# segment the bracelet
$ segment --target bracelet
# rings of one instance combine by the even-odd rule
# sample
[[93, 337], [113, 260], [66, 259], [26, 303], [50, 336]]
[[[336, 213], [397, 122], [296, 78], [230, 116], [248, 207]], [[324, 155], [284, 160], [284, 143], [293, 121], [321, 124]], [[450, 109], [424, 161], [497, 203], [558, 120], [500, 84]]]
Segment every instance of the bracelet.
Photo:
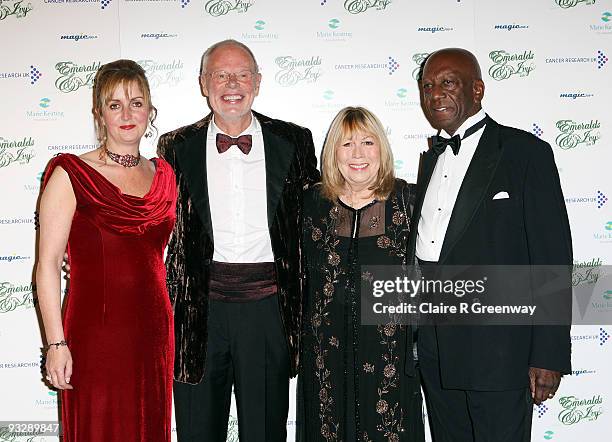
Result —
[[61, 341], [54, 343], [49, 344], [47, 347], [48, 351], [52, 346], [55, 346], [57, 350], [60, 346], [66, 346], [68, 345], [66, 341], [65, 340], [61, 340]]

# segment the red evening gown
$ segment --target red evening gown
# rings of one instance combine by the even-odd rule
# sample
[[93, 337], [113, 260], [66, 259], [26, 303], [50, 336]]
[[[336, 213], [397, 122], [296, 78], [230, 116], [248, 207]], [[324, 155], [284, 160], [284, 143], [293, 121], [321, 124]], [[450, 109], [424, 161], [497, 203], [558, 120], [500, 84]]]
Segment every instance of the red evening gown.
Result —
[[72, 390], [63, 391], [61, 397], [64, 442], [151, 442], [171, 440], [172, 375], [174, 356], [173, 315], [167, 292], [163, 253], [175, 221], [176, 186], [174, 174], [170, 166], [163, 159], [155, 159], [156, 171], [150, 190], [144, 197], [138, 197], [125, 194], [91, 166], [72, 154], [61, 154], [52, 159], [45, 175], [47, 180], [55, 166], [60, 166], [68, 173], [77, 202], [68, 242], [71, 277], [64, 315], [64, 331], [73, 359]]

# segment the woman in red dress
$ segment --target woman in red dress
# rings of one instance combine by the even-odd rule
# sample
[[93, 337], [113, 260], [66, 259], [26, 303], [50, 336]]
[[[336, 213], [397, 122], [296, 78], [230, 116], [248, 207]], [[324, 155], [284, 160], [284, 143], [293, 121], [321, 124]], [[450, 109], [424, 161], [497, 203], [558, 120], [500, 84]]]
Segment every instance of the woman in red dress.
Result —
[[[139, 154], [140, 140], [155, 119], [156, 109], [152, 106], [149, 86], [143, 69], [132, 60], [118, 60], [101, 67], [96, 76], [93, 91], [93, 113], [100, 147], [79, 157], [71, 154], [61, 154], [52, 159], [46, 171], [40, 207], [40, 239], [36, 279], [38, 296], [48, 347], [46, 362], [47, 380], [61, 391], [63, 442], [170, 441], [173, 361], [174, 357], [173, 314], [167, 293], [163, 253], [175, 220], [176, 185], [172, 168], [162, 159], [147, 160]], [[62, 321], [60, 294], [60, 269], [66, 247], [71, 267], [71, 280]]]

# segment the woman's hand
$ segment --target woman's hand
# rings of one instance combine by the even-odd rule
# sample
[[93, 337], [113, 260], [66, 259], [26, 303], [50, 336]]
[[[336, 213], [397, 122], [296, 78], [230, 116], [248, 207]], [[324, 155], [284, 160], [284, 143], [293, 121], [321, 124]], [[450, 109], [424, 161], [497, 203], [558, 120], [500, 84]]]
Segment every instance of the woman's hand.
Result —
[[72, 373], [72, 359], [70, 351], [66, 345], [62, 346], [52, 346], [47, 350], [46, 361], [46, 368], [47, 374], [46, 379], [56, 388], [61, 390], [68, 389], [73, 389], [73, 386], [69, 384]]

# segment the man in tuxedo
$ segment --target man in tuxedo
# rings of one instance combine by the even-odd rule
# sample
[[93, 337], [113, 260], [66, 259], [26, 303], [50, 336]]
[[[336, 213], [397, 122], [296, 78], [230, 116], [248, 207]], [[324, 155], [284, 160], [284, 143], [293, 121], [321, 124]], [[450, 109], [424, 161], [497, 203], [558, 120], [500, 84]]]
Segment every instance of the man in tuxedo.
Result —
[[312, 136], [308, 129], [251, 111], [252, 104], [259, 91], [261, 76], [253, 54], [247, 46], [234, 40], [226, 40], [209, 47], [202, 56], [200, 86], [213, 112], [199, 121], [164, 135], [159, 140], [159, 155], [170, 163], [175, 171], [178, 190], [177, 219], [167, 254], [168, 286], [175, 314], [176, 356], [174, 393], [178, 441], [222, 442], [226, 440], [232, 385], [235, 393], [240, 440], [258, 442], [285, 441], [289, 396], [289, 378], [295, 375], [298, 363], [302, 292], [301, 232], [303, 189], [319, 180]]
[[[418, 180], [419, 188], [416, 204], [411, 245], [426, 276], [432, 273], [433, 265], [526, 266], [553, 265], [572, 266], [572, 252], [570, 230], [560, 183], [551, 148], [547, 143], [526, 132], [499, 124], [483, 112], [481, 105], [485, 88], [478, 63], [474, 55], [463, 49], [449, 48], [433, 52], [425, 62], [419, 84], [423, 110], [430, 124], [439, 131], [428, 151], [422, 154]], [[424, 326], [419, 329], [418, 352], [434, 442], [514, 442], [530, 440], [532, 407], [554, 397], [562, 375], [570, 372], [570, 345], [569, 324], [544, 326], [486, 326], [470, 325]], [[556, 302], [571, 306], [571, 284], [568, 278], [566, 287], [557, 294]]]

